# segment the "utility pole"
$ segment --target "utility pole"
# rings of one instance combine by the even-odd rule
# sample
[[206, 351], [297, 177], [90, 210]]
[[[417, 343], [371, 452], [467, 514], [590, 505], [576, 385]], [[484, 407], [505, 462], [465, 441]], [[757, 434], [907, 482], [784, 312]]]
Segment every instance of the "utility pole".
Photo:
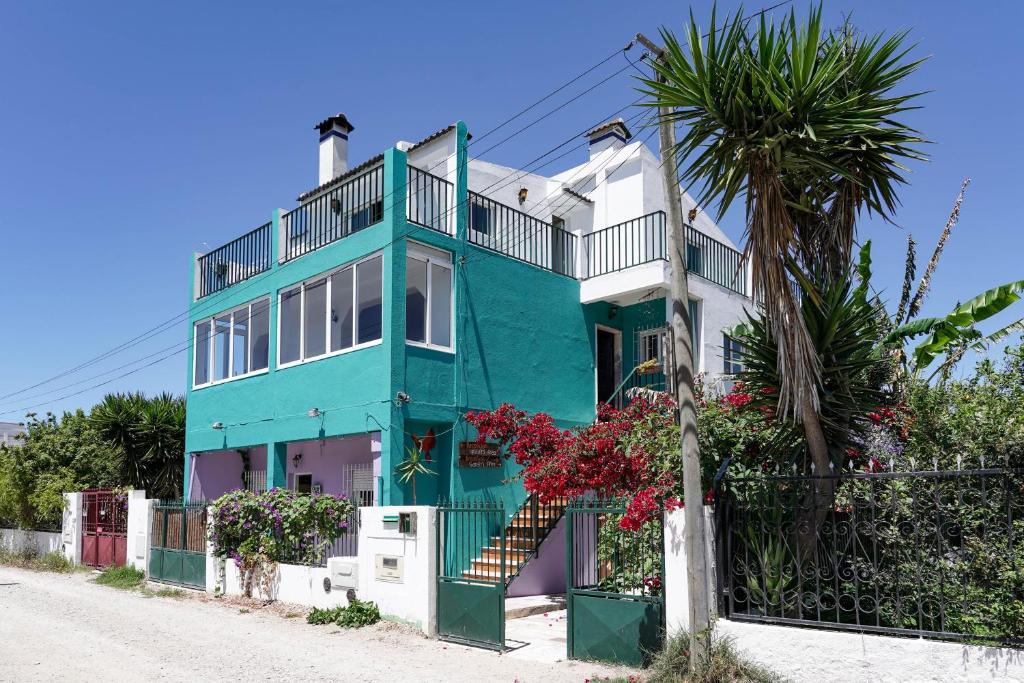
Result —
[[[708, 565], [706, 555], [703, 497], [694, 388], [694, 359], [688, 301], [688, 289], [685, 254], [686, 242], [682, 212], [681, 196], [673, 152], [676, 143], [671, 107], [659, 107], [659, 120], [661, 168], [665, 188], [669, 229], [669, 248], [671, 275], [671, 323], [674, 366], [672, 370], [680, 424], [685, 513], [684, 546], [687, 561], [690, 645], [690, 670], [703, 659], [710, 646], [710, 602], [708, 592]], [[638, 32], [636, 39], [664, 65], [666, 61], [663, 49]], [[664, 77], [659, 74], [658, 79], [664, 83]]]

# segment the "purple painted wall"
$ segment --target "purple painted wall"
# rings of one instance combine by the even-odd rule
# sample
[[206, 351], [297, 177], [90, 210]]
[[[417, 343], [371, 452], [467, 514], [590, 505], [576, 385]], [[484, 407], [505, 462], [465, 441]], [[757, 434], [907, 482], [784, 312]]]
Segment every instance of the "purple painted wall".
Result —
[[[348, 493], [346, 483], [343, 478], [345, 465], [361, 464], [370, 465], [379, 457], [379, 448], [374, 453], [374, 434], [362, 434], [338, 438], [290, 443], [287, 452], [286, 472], [288, 488], [294, 488], [294, 475], [299, 472], [312, 474], [313, 483], [321, 485], [323, 493], [335, 494]], [[301, 453], [301, 459], [296, 463], [295, 456]]]
[[[236, 450], [227, 450], [192, 454], [190, 461], [190, 500], [213, 500], [230, 491], [242, 488], [242, 459]], [[250, 470], [266, 470], [266, 446], [249, 448]]]
[[538, 595], [564, 594], [566, 589], [566, 518], [564, 515], [540, 545], [539, 554], [529, 561], [518, 576], [511, 582], [506, 593], [507, 597], [518, 597]]

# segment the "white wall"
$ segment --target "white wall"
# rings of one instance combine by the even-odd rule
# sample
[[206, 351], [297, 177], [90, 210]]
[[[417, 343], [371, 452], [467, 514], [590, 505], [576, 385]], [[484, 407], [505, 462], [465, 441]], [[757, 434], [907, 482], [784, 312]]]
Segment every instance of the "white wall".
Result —
[[[1024, 651], [1011, 649], [926, 640], [912, 637], [893, 637], [824, 629], [781, 626], [718, 619], [715, 624], [715, 633], [732, 639], [736, 647], [753, 660], [792, 680], [841, 682], [884, 681], [980, 681], [1003, 680], [1024, 681]], [[667, 630], [671, 634], [687, 629], [688, 621], [686, 554], [683, 547], [684, 509], [665, 514], [665, 602]], [[715, 596], [714, 508], [705, 505], [709, 582], [709, 594]], [[713, 598], [711, 606], [713, 612], [716, 606]]]
[[63, 551], [61, 532], [52, 532], [16, 529], [0, 528], [0, 548], [10, 552], [31, 552], [41, 555]]
[[[357, 598], [376, 602], [383, 617], [413, 625], [428, 635], [435, 634], [436, 612], [436, 508], [424, 506], [362, 507], [360, 513]], [[328, 592], [324, 587], [324, 579], [329, 577], [329, 568], [279, 564], [276, 580], [269, 595], [254, 590], [254, 597], [316, 607], [330, 607], [347, 604], [346, 588], [334, 587]], [[223, 561], [213, 557], [208, 545], [207, 558], [207, 593], [242, 595], [238, 570], [232, 560]], [[403, 575], [399, 583], [375, 578], [375, 563], [378, 555], [402, 557]], [[384, 516], [395, 516], [404, 512], [416, 513], [416, 528], [412, 534], [399, 533], [395, 523], [385, 521]]]
[[142, 490], [133, 490], [128, 493], [128, 510], [126, 531], [127, 565], [148, 573], [149, 544], [152, 525], [152, 513], [155, 500], [146, 500], [146, 492]]
[[[359, 598], [375, 601], [383, 614], [416, 626], [428, 635], [434, 635], [436, 627], [437, 552], [435, 526], [436, 522], [436, 508], [425, 506], [362, 507], [359, 535]], [[401, 583], [378, 580], [374, 575], [377, 555], [399, 556], [403, 558], [403, 577]], [[396, 524], [384, 521], [384, 517], [397, 515], [403, 512], [413, 512], [416, 516], [416, 527], [413, 533], [403, 534], [398, 531]]]
[[873, 681], [963, 681], [1024, 680], [1024, 653], [1020, 650], [836, 631], [745, 623], [719, 620], [715, 628], [721, 634], [732, 638], [736, 647], [754, 660], [793, 680], [800, 681], [829, 681], [835, 683]]
[[67, 559], [75, 564], [81, 564], [82, 511], [82, 494], [78, 492], [64, 493], [65, 501], [62, 522], [62, 531], [61, 536], [63, 553]]

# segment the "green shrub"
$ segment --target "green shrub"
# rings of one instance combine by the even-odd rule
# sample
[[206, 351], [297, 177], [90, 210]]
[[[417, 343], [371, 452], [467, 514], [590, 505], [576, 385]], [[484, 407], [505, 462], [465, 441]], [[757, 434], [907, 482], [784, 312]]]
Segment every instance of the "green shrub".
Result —
[[69, 561], [62, 553], [56, 551], [40, 555], [36, 550], [26, 550], [14, 551], [4, 548], [0, 548], [0, 565], [5, 565], [37, 571], [45, 571], [61, 573], [70, 573], [76, 569], [75, 565]]
[[307, 617], [307, 623], [317, 625], [334, 624], [346, 628], [357, 628], [374, 624], [380, 620], [380, 611], [374, 602], [355, 599], [347, 606], [322, 609], [314, 608]]
[[139, 587], [145, 580], [145, 573], [131, 566], [125, 566], [123, 567], [109, 567], [102, 572], [96, 580], [97, 583], [120, 589], [133, 589]]
[[690, 635], [684, 632], [675, 635], [668, 640], [663, 651], [657, 654], [651, 664], [647, 679], [647, 683], [720, 683], [724, 682], [745, 683], [783, 683], [785, 679], [763, 667], [747, 660], [738, 652], [730, 639], [712, 634], [711, 647], [705, 658], [697, 663], [696, 671], [692, 676], [688, 673], [690, 660]]
[[361, 601], [355, 598], [347, 607], [343, 609], [337, 620], [338, 625], [345, 628], [357, 628], [374, 624], [380, 620], [380, 613], [376, 604], [371, 601]]

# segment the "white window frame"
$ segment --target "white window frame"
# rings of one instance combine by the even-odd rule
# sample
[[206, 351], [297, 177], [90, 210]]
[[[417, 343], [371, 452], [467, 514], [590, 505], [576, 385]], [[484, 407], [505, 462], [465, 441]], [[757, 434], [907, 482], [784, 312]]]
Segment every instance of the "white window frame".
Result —
[[[380, 338], [367, 342], [357, 343], [359, 319], [359, 284], [356, 269], [359, 264], [381, 257], [381, 300], [383, 306], [383, 252], [375, 252], [357, 260], [298, 282], [279, 288], [277, 294], [278, 299], [277, 332], [277, 369], [283, 369], [340, 355], [382, 344], [385, 329], [385, 322], [382, 317]], [[352, 269], [353, 309], [353, 344], [347, 348], [331, 351], [331, 326], [329, 318], [325, 327], [325, 353], [305, 358], [305, 303], [306, 285], [326, 279], [325, 285], [327, 294], [325, 315], [329, 316], [333, 301], [333, 276], [347, 269]], [[299, 359], [284, 363], [281, 360], [282, 343], [281, 330], [282, 310], [281, 303], [284, 292], [300, 287], [299, 300]]]
[[[657, 360], [659, 370], [664, 373], [666, 371], [665, 362], [665, 328], [656, 328], [654, 329], [641, 331], [638, 337], [638, 343], [641, 347], [641, 355], [646, 355], [647, 343], [649, 339], [654, 338], [657, 346], [655, 356], [655, 360]], [[646, 362], [651, 359], [647, 359], [641, 362]]]
[[[234, 367], [234, 313], [244, 308], [247, 310], [249, 331], [246, 343], [249, 350], [251, 363], [252, 326], [251, 323], [253, 306], [265, 301], [268, 309], [268, 345], [270, 332], [270, 317], [269, 310], [271, 302], [271, 296], [267, 295], [233, 307], [215, 314], [192, 322], [192, 328], [193, 335], [192, 342], [192, 361], [191, 386], [195, 390], [263, 374], [269, 372], [269, 353], [268, 357], [268, 367], [250, 371], [236, 375], [231, 374]], [[215, 333], [213, 329], [214, 321], [225, 315], [229, 315], [228, 356], [228, 377], [217, 380], [213, 380], [214, 372]], [[206, 323], [211, 331], [208, 337], [207, 346], [208, 378], [205, 383], [197, 384], [195, 378], [198, 356], [196, 352], [198, 339], [197, 325]]]
[[[448, 252], [423, 245], [409, 242], [406, 252], [406, 256], [426, 263], [427, 283], [424, 313], [425, 342], [419, 342], [406, 338], [407, 345], [421, 348], [425, 348], [447, 353], [455, 353], [455, 331], [454, 327], [455, 311], [455, 305], [454, 298], [456, 285], [451, 256]], [[433, 287], [432, 268], [433, 264], [448, 270], [450, 276], [449, 329], [450, 346], [445, 346], [431, 343], [432, 334], [432, 291]], [[406, 289], [409, 284], [406, 279]], [[442, 253], [448, 258], [441, 257]], [[406, 328], [406, 336], [409, 334]]]

